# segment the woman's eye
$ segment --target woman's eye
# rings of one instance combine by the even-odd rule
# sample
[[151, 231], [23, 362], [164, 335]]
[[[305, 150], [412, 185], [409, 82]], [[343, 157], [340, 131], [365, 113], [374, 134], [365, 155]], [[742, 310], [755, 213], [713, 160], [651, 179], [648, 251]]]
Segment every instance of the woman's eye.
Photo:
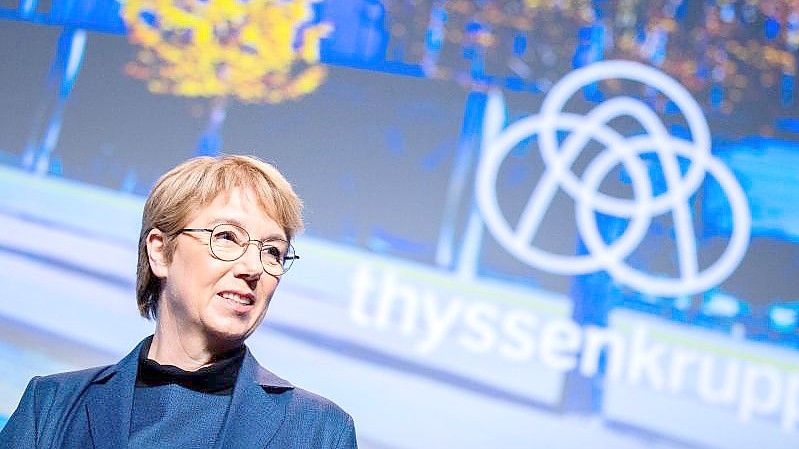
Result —
[[226, 241], [234, 243], [238, 243], [238, 239], [234, 232], [224, 231], [223, 232], [216, 233], [214, 238], [217, 240]]
[[263, 251], [268, 253], [271, 257], [278, 261], [282, 260], [282, 255], [281, 251], [277, 248], [273, 246], [265, 245]]

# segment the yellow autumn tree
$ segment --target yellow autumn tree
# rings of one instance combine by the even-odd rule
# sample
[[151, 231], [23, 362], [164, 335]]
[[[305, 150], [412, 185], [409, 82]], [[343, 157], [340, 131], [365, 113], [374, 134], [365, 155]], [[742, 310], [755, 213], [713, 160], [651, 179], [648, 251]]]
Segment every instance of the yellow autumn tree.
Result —
[[320, 40], [331, 31], [331, 25], [313, 22], [312, 4], [317, 0], [177, 0], [123, 0], [121, 14], [128, 29], [129, 40], [140, 47], [135, 60], [126, 65], [126, 71], [130, 76], [147, 81], [150, 92], [193, 97], [222, 97], [233, 96], [245, 102], [279, 103], [287, 99], [295, 99], [315, 90], [325, 78], [327, 72], [319, 63]]

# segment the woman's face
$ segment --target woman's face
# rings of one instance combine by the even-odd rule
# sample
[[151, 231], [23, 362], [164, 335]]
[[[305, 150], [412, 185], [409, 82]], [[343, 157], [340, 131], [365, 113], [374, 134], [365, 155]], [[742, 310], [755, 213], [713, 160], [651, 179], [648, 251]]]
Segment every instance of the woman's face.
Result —
[[[209, 232], [185, 232], [178, 235], [175, 250], [171, 261], [153, 270], [156, 275], [164, 279], [163, 288], [158, 307], [158, 325], [172, 327], [179, 333], [181, 340], [187, 337], [213, 347], [224, 348], [238, 345], [255, 330], [264, 317], [273, 294], [279, 282], [279, 278], [268, 274], [263, 270], [258, 248], [255, 244], [248, 245], [245, 254], [239, 259], [229, 262], [214, 258], [209, 247]], [[253, 240], [287, 239], [284, 231], [259, 205], [253, 192], [249, 190], [234, 189], [228, 195], [220, 194], [206, 207], [197, 211], [186, 224], [185, 228], [212, 228], [218, 224], [235, 224], [245, 229]]]

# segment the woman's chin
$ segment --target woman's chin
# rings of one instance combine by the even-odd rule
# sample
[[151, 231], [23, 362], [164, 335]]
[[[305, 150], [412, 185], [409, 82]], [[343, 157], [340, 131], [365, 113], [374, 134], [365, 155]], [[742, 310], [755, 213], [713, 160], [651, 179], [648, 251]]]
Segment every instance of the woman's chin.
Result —
[[250, 332], [242, 329], [218, 328], [206, 329], [207, 339], [213, 347], [221, 348], [225, 350], [237, 347], [243, 344], [245, 339], [249, 336]]

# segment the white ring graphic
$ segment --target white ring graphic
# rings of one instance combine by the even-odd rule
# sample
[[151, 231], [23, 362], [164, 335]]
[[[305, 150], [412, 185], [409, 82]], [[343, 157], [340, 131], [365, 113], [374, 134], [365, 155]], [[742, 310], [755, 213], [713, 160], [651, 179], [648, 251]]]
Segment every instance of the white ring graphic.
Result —
[[[572, 72], [555, 85], [544, 100], [540, 113], [517, 121], [505, 129], [484, 147], [476, 178], [476, 199], [485, 224], [503, 247], [520, 260], [534, 267], [557, 274], [572, 275], [605, 270], [618, 282], [644, 293], [661, 296], [678, 296], [703, 292], [721, 283], [737, 268], [748, 247], [751, 223], [748, 204], [742, 188], [727, 167], [711, 154], [709, 128], [699, 105], [680, 84], [656, 69], [631, 61], [604, 61]], [[584, 116], [562, 111], [566, 102], [587, 85], [607, 79], [631, 80], [653, 88], [672, 101], [682, 113], [689, 127], [691, 141], [671, 136], [653, 109], [633, 97], [616, 97], [600, 104]], [[716, 261], [704, 269], [699, 269], [693, 220], [689, 199], [704, 183], [706, 176], [713, 176], [727, 196], [733, 219], [732, 233], [726, 249]], [[536, 134], [546, 170], [533, 191], [515, 227], [510, 225], [499, 207], [496, 191], [496, 182], [501, 164], [515, 145]], [[589, 251], [588, 255], [566, 255], [549, 252], [531, 245], [537, 229], [559, 188], [574, 199], [578, 232]], [[679, 269], [679, 277], [666, 277], [644, 272], [629, 265], [624, 260], [644, 241], [653, 217], [670, 212], [673, 218]], [[612, 197], [598, 190], [602, 181], [621, 163], [632, 181], [633, 199]], [[630, 220], [623, 234], [609, 245], [602, 238], [595, 216], [596, 212]], [[647, 169], [640, 155], [654, 152], [662, 167], [666, 190], [655, 195]], [[590, 141], [600, 142], [606, 149], [591, 161], [580, 179], [570, 168]], [[631, 137], [623, 136], [608, 125], [610, 121], [622, 116], [635, 118], [647, 133]], [[680, 169], [678, 157], [691, 162], [684, 175]], [[558, 132], [568, 135], [558, 142]]]

